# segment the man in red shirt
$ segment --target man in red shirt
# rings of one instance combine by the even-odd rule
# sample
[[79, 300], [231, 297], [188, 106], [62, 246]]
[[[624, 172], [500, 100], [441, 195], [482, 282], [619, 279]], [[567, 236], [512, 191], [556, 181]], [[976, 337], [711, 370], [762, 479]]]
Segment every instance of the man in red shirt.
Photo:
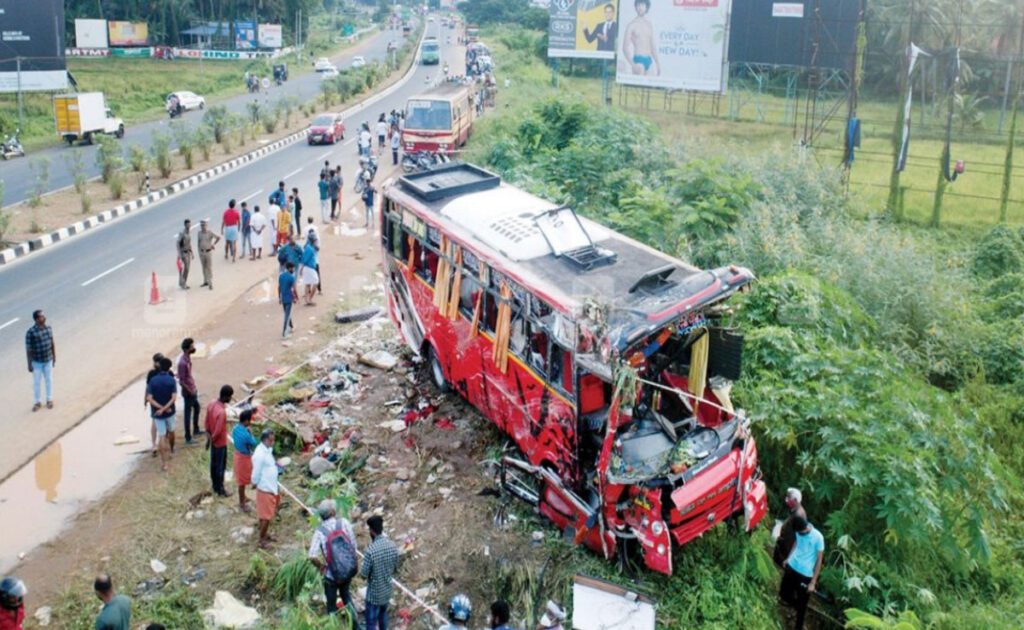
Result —
[[225, 497], [230, 496], [224, 486], [225, 471], [226, 467], [228, 438], [227, 425], [227, 407], [233, 396], [233, 388], [229, 385], [222, 385], [218, 400], [210, 402], [206, 409], [205, 426], [207, 434], [206, 448], [211, 451], [210, 470], [213, 492], [218, 495]]
[[231, 199], [228, 205], [228, 209], [223, 213], [221, 231], [225, 241], [225, 260], [230, 252], [232, 262], [236, 261], [237, 247], [240, 231], [241, 216], [236, 207], [236, 201]]

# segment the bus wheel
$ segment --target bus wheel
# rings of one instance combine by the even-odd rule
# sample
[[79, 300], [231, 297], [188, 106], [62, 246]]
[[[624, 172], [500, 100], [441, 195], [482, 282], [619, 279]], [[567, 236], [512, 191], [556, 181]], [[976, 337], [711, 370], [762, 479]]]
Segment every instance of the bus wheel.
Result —
[[433, 347], [428, 345], [427, 353], [431, 377], [438, 390], [442, 393], [446, 393], [450, 391], [450, 387], [445, 377], [441, 364]]

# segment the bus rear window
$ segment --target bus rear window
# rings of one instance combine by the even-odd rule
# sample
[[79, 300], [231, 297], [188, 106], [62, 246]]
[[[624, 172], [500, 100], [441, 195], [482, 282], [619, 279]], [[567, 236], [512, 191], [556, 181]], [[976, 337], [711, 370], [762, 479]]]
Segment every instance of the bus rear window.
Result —
[[408, 103], [406, 123], [406, 129], [419, 130], [451, 130], [451, 108], [450, 103], [443, 101], [413, 100]]

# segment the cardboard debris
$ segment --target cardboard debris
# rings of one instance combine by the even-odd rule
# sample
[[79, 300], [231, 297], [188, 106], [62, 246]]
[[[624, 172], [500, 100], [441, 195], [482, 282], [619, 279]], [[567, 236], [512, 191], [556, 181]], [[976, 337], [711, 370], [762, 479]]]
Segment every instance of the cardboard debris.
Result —
[[150, 567], [155, 573], [159, 574], [163, 573], [167, 570], [167, 566], [164, 563], [157, 559], [151, 559], [150, 563]]
[[134, 436], [130, 435], [123, 435], [115, 440], [114, 443], [115, 446], [119, 446], [132, 444], [139, 443], [140, 439]]
[[572, 628], [576, 630], [598, 630], [611, 627], [621, 630], [654, 630], [656, 619], [654, 604], [649, 598], [612, 583], [578, 575], [574, 577]]
[[392, 354], [383, 350], [375, 350], [362, 355], [358, 358], [360, 363], [386, 371], [395, 367], [399, 360]]
[[297, 386], [289, 389], [288, 394], [289, 398], [295, 401], [305, 401], [312, 397], [317, 392], [311, 387]]
[[36, 610], [33, 616], [41, 627], [47, 627], [51, 623], [52, 609], [50, 606], [43, 606]]
[[404, 420], [398, 419], [400, 420], [394, 420], [382, 422], [378, 426], [382, 428], [388, 429], [393, 432], [397, 433], [405, 430], [407, 425]]
[[204, 622], [209, 626], [215, 628], [223, 628], [244, 629], [255, 628], [260, 621], [260, 615], [255, 609], [244, 605], [228, 592], [224, 591], [216, 591], [212, 608], [203, 611]]

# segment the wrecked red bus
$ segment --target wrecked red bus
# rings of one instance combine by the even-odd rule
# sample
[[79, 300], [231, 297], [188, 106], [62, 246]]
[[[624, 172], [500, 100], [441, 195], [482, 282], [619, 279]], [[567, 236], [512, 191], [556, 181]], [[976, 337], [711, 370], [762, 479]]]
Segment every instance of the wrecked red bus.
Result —
[[757, 447], [741, 411], [734, 411], [729, 395], [730, 384], [739, 378], [743, 337], [730, 326], [725, 300], [755, 280], [751, 272], [736, 266], [702, 271], [499, 180], [496, 176], [471, 164], [454, 163], [391, 181], [385, 186], [380, 217], [389, 313], [407, 344], [428, 362], [431, 377], [439, 388], [455, 390], [515, 441], [521, 456], [504, 458], [501, 479], [508, 490], [532, 503], [572, 539], [609, 559], [638, 547], [648, 568], [671, 575], [673, 545], [683, 545], [726, 519], [735, 519], [749, 532], [767, 513], [766, 489], [759, 472]]
[[475, 116], [473, 87], [457, 83], [444, 83], [407, 100], [405, 112], [405, 125], [402, 133], [401, 140], [404, 152], [410, 154], [422, 151], [447, 153], [456, 151], [465, 144], [470, 134]]

